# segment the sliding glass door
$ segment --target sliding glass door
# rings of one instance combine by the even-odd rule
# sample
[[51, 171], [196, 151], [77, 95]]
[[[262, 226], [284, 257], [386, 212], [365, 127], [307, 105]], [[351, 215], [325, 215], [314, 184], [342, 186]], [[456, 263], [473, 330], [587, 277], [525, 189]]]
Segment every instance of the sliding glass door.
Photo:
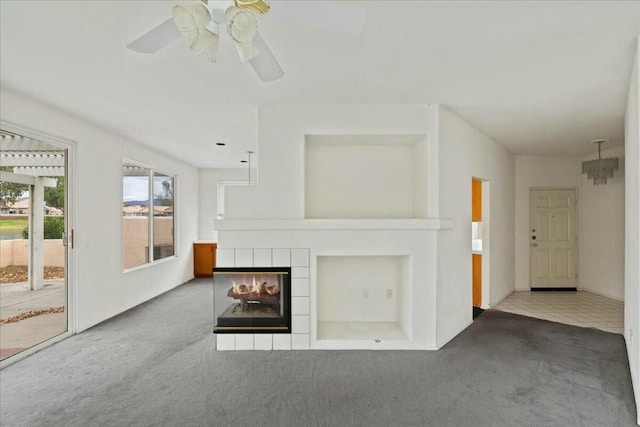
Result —
[[0, 360], [5, 360], [68, 331], [68, 245], [70, 241], [68, 230], [67, 149], [59, 146], [0, 130], [0, 244]]

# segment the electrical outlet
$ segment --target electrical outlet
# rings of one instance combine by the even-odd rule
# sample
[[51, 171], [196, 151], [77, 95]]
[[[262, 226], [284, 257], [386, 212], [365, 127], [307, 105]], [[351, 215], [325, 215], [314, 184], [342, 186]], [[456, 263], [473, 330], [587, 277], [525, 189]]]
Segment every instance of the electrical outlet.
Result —
[[392, 291], [391, 289], [387, 289], [386, 292], [386, 297], [387, 299], [391, 299], [392, 297]]

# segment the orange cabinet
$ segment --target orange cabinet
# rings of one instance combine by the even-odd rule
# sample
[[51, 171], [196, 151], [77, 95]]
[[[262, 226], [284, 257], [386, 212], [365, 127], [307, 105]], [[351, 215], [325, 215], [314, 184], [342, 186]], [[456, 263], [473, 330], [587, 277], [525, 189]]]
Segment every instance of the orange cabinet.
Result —
[[477, 180], [473, 179], [472, 182], [472, 222], [482, 222], [482, 181]]
[[214, 268], [216, 264], [216, 255], [217, 243], [194, 243], [194, 276], [199, 277], [212, 277]]
[[472, 272], [473, 290], [472, 303], [474, 307], [481, 307], [482, 299], [482, 255], [476, 254], [472, 254]]

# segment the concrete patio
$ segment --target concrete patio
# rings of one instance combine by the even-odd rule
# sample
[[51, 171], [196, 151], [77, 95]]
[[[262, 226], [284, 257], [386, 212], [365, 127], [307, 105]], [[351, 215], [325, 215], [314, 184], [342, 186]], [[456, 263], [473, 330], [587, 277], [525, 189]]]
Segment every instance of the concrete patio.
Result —
[[[67, 311], [60, 313], [42, 314], [15, 322], [0, 324], [0, 359], [3, 359], [35, 345], [62, 333], [67, 330]], [[29, 290], [27, 282], [0, 285], [0, 319], [5, 319], [34, 310], [42, 310], [66, 305], [64, 279], [56, 279], [54, 280], [46, 280], [43, 288], [35, 291]]]

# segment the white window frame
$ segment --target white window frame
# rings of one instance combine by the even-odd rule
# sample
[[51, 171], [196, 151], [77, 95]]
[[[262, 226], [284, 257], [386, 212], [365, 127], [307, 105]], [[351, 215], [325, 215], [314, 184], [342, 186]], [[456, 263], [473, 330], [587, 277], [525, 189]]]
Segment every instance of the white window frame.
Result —
[[[126, 164], [140, 167], [149, 170], [148, 194], [149, 198], [148, 209], [149, 213], [148, 228], [148, 242], [147, 256], [149, 261], [145, 263], [127, 268], [122, 267], [124, 273], [134, 271], [176, 259], [178, 255], [177, 243], [178, 239], [177, 202], [178, 195], [177, 186], [178, 178], [177, 174], [127, 158], [123, 158], [122, 163], [122, 167]], [[168, 257], [164, 257], [157, 260], [154, 259], [154, 218], [153, 211], [154, 207], [153, 192], [154, 178], [157, 173], [166, 176], [171, 177], [173, 181], [173, 255]], [[124, 243], [125, 239], [123, 226], [122, 229], [122, 261], [124, 265]], [[120, 199], [123, 202], [124, 195], [122, 193]], [[123, 225], [124, 217], [122, 216], [121, 224]]]

